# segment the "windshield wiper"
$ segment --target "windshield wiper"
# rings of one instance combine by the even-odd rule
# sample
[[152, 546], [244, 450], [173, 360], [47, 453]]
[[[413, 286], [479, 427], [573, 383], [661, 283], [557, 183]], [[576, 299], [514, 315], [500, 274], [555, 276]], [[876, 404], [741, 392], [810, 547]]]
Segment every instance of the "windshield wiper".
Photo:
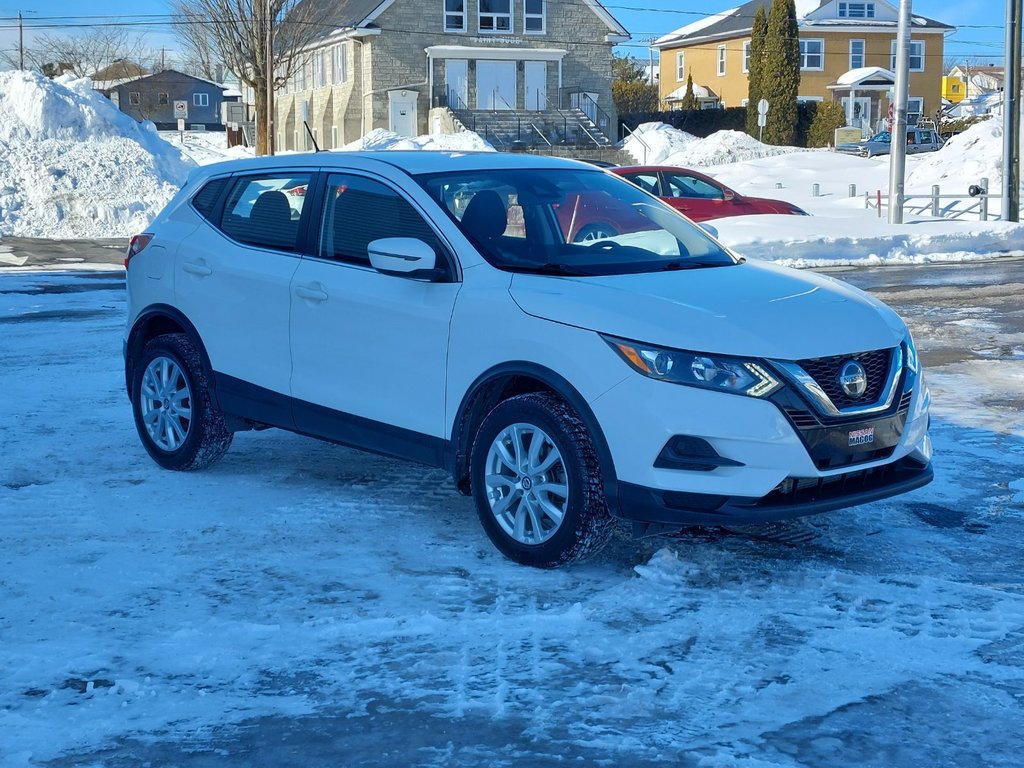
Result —
[[722, 266], [728, 266], [732, 264], [694, 260], [686, 261], [672, 261], [661, 266], [660, 271], [678, 271], [702, 268], [710, 268]]
[[516, 271], [544, 274], [553, 274], [567, 276], [584, 276], [588, 273], [579, 270], [570, 268], [563, 264], [559, 263], [547, 263], [540, 265], [508, 264], [507, 267]]

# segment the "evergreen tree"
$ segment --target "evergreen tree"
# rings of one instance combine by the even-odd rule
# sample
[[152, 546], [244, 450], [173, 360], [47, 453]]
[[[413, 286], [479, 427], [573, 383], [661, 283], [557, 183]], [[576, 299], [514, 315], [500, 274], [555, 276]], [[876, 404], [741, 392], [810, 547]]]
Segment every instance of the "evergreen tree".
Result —
[[768, 17], [768, 25], [764, 55], [764, 66], [760, 73], [761, 96], [768, 100], [770, 107], [764, 132], [764, 142], [778, 145], [792, 145], [796, 143], [797, 113], [797, 98], [800, 80], [800, 60], [799, 37], [794, 0], [773, 0]]
[[746, 124], [747, 132], [754, 137], [759, 137], [757, 105], [762, 96], [762, 73], [764, 65], [764, 50], [768, 27], [768, 19], [765, 5], [760, 5], [757, 10], [754, 18], [749, 51], [748, 72], [748, 100]]
[[692, 71], [687, 74], [686, 91], [680, 107], [683, 110], [695, 110], [701, 108], [694, 92], [694, 88], [692, 76]]

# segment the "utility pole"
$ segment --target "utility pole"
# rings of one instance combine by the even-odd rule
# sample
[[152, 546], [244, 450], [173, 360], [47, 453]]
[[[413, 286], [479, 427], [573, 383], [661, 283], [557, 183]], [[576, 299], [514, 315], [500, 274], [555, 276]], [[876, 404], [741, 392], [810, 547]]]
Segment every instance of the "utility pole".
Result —
[[1022, 50], [1021, 22], [1022, 18], [1022, 0], [1006, 0], [1006, 24], [1003, 109], [1004, 125], [1002, 213], [1003, 220], [1016, 222], [1020, 220], [1020, 105]]
[[273, 91], [274, 69], [273, 46], [273, 23], [272, 0], [267, 0], [266, 5], [266, 90], [266, 113], [265, 117], [266, 143], [266, 149], [267, 155], [274, 155], [273, 138], [273, 122], [274, 96]]
[[23, 16], [20, 10], [18, 14], [19, 30], [19, 70], [24, 70], [24, 45], [23, 22]]
[[888, 220], [890, 224], [903, 224], [903, 207], [904, 201], [908, 95], [909, 85], [909, 63], [911, 0], [900, 0], [897, 34], [895, 78], [895, 100], [891, 130], [889, 196], [889, 215]]

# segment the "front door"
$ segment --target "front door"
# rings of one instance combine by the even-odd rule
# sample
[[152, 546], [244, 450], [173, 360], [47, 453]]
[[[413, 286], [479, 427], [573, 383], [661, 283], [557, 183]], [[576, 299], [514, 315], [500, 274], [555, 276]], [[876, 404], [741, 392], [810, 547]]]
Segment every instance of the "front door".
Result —
[[842, 102], [842, 106], [849, 126], [861, 128], [864, 133], [870, 134], [872, 132], [871, 97], [854, 97], [851, 109], [850, 97], [843, 97]]
[[417, 135], [417, 103], [418, 93], [414, 91], [389, 91], [389, 114], [390, 130], [401, 136], [412, 137]]
[[420, 280], [377, 272], [369, 263], [368, 245], [376, 239], [411, 236], [433, 246], [440, 266], [451, 269], [445, 249], [436, 234], [410, 203], [382, 181], [348, 171], [327, 176], [325, 200], [319, 218], [319, 243], [315, 256], [302, 259], [292, 281], [291, 334], [292, 366], [291, 387], [296, 428], [300, 431], [432, 463], [444, 432], [445, 390], [449, 324], [460, 283]]
[[525, 105], [527, 110], [536, 111], [545, 110], [546, 104], [547, 62], [526, 61], [525, 66]]
[[477, 74], [477, 109], [496, 110], [514, 110], [516, 105], [516, 61], [491, 61], [481, 60], [476, 62]]
[[445, 65], [445, 78], [449, 108], [456, 110], [469, 110], [468, 93], [468, 61], [459, 59], [447, 59]]

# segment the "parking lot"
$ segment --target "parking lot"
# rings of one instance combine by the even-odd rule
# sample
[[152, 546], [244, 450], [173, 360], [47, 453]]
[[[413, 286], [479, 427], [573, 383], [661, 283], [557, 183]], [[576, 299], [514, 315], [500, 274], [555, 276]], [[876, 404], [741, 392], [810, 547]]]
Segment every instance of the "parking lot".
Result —
[[[1020, 549], [1024, 530], [1024, 262], [1003, 260], [958, 266], [832, 271], [896, 307], [914, 331], [933, 392], [936, 482], [905, 497], [766, 528], [698, 530], [636, 541], [623, 534], [595, 561], [552, 572], [513, 566], [490, 547], [469, 500], [455, 493], [444, 474], [275, 431], [240, 434], [225, 459], [207, 472], [177, 475], [156, 469], [138, 442], [124, 390], [120, 354], [124, 304], [123, 272], [0, 273], [0, 587], [0, 671], [7, 683], [0, 695], [0, 765], [355, 766], [605, 765], [742, 766], [1017, 766], [1024, 705], [1024, 593]], [[5, 264], [60, 267], [68, 257], [119, 263], [117, 244], [5, 241]]]

